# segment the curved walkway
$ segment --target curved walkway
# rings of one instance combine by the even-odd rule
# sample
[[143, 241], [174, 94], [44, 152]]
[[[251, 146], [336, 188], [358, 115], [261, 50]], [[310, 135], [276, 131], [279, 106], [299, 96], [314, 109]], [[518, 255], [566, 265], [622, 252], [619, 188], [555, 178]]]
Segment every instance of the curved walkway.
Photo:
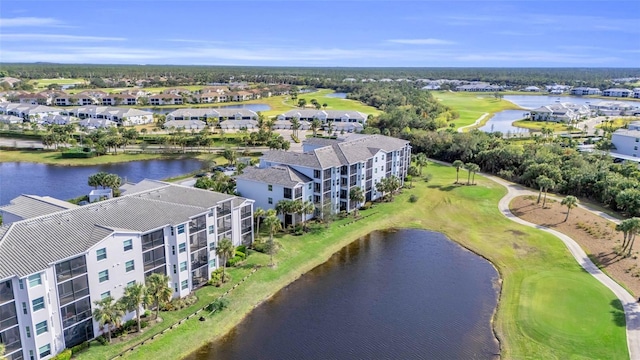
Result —
[[[515, 197], [523, 195], [537, 195], [538, 193], [516, 184], [509, 182], [497, 177], [482, 174], [487, 178], [507, 188], [508, 192], [499, 202], [498, 206], [503, 215], [515, 222], [547, 232], [559, 238], [565, 244], [572, 255], [581, 266], [585, 270], [613, 292], [623, 305], [626, 319], [626, 324], [627, 342], [630, 359], [635, 360], [640, 360], [640, 306], [636, 300], [630, 293], [600, 270], [588, 257], [580, 245], [568, 236], [555, 230], [543, 226], [530, 223], [516, 216], [510, 211], [509, 204]], [[619, 221], [602, 212], [583, 207], [585, 209], [599, 216], [601, 216], [613, 221]]]
[[482, 122], [488, 115], [489, 117], [489, 113], [485, 113], [482, 115], [472, 124], [461, 127], [456, 130], [459, 132], [463, 132], [464, 129], [468, 128], [472, 128], [476, 126]]

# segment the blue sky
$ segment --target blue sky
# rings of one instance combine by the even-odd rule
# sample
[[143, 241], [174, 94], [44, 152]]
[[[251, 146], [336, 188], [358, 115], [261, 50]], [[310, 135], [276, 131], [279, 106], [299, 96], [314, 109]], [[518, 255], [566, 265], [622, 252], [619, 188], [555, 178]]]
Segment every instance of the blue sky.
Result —
[[241, 65], [270, 66], [314, 66], [503, 67], [640, 67], [640, 1], [409, 1], [178, 1], [156, 0], [64, 1], [3, 0], [0, 6], [0, 62], [34, 62], [140, 64]]

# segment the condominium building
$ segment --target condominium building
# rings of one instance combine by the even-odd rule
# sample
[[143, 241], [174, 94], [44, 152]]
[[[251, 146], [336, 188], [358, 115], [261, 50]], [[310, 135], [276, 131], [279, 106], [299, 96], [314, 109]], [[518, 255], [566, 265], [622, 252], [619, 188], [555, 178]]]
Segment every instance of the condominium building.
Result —
[[[118, 299], [124, 294], [125, 288], [137, 282], [143, 284], [147, 276], [154, 273], [167, 274], [174, 298], [183, 297], [207, 282], [213, 270], [220, 266], [215, 250], [217, 242], [224, 238], [230, 238], [235, 245], [250, 244], [253, 240], [253, 201], [245, 198], [155, 181], [146, 180], [132, 186], [125, 186], [123, 196], [88, 205], [61, 210], [59, 204], [44, 203], [40, 208], [34, 208], [38, 199], [27, 201], [18, 201], [0, 208], [5, 213], [19, 214], [20, 219], [0, 228], [0, 342], [5, 345], [7, 359], [47, 359], [67, 348], [72, 347], [102, 334], [101, 326], [91, 317], [96, 301], [109, 296]], [[133, 318], [133, 313], [127, 313], [124, 320]]]
[[[314, 203], [318, 211], [350, 211], [363, 205], [350, 200], [349, 193], [355, 187], [362, 187], [366, 201], [378, 200], [383, 194], [377, 190], [375, 185], [385, 177], [397, 176], [403, 184], [410, 163], [411, 147], [408, 141], [381, 135], [348, 134], [337, 139], [313, 138], [303, 141], [303, 153], [290, 151], [268, 151], [261, 157], [259, 168], [246, 170], [245, 173], [236, 177], [237, 190], [241, 195], [254, 199], [257, 206], [264, 208], [274, 208], [279, 200], [288, 199], [310, 201]], [[285, 216], [283, 220], [287, 226], [291, 218]]]

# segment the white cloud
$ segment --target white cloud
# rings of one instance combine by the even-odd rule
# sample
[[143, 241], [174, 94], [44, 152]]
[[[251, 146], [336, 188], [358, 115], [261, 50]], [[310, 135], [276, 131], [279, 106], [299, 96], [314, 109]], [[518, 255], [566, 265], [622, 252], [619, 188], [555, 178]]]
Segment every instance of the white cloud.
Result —
[[0, 18], [0, 27], [52, 27], [61, 26], [64, 24], [60, 21], [52, 18], [26, 17], [16, 17], [14, 18]]
[[84, 36], [60, 34], [34, 34], [30, 33], [26, 34], [21, 33], [19, 34], [2, 34], [2, 41], [32, 41], [55, 42], [89, 42], [112, 41], [125, 41], [125, 38], [117, 37]]
[[426, 38], [422, 39], [393, 39], [387, 40], [388, 42], [401, 44], [420, 45], [444, 45], [455, 44], [455, 42], [450, 41], [446, 40], [430, 38]]

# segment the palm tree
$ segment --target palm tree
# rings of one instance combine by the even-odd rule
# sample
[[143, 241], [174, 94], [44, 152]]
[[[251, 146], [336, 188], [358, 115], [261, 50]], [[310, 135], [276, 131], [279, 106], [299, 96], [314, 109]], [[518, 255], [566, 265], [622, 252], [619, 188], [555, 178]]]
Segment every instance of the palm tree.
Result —
[[300, 120], [296, 117], [295, 117], [291, 120], [292, 126], [292, 130], [293, 136], [297, 138], [298, 136], [298, 130], [301, 126]]
[[312, 130], [314, 138], [317, 134], [317, 131], [321, 126], [322, 125], [319, 119], [314, 118], [310, 125], [310, 129]]
[[475, 173], [479, 172], [480, 171], [480, 167], [477, 164], [473, 163], [469, 163], [467, 164], [468, 168], [468, 172], [469, 170], [472, 174], [472, 179], [471, 183], [472, 185], [475, 184]]
[[625, 250], [627, 250], [627, 257], [631, 254], [635, 240], [636, 236], [640, 231], [640, 219], [635, 217], [634, 218], [623, 220], [621, 224], [627, 231], [628, 235], [626, 244], [623, 244], [622, 252], [624, 253]]
[[232, 149], [228, 147], [223, 151], [222, 155], [229, 163], [230, 166], [233, 166], [235, 163], [237, 159], [237, 152]]
[[467, 185], [471, 185], [470, 184], [472, 169], [472, 165], [476, 165], [472, 163], [467, 163], [466, 165], [465, 163], [465, 168], [468, 172], [468, 176]]
[[358, 186], [356, 186], [351, 189], [349, 193], [349, 200], [355, 203], [354, 210], [354, 217], [358, 217], [358, 210], [360, 205], [365, 199], [364, 193], [362, 188]]
[[415, 158], [416, 165], [418, 166], [419, 171], [419, 175], [422, 176], [422, 171], [423, 167], [426, 167], [428, 163], [428, 160], [425, 154], [423, 153], [418, 153]]
[[459, 181], [459, 174], [460, 168], [464, 167], [464, 163], [460, 160], [455, 160], [452, 165], [456, 168], [456, 185]]
[[315, 211], [315, 207], [313, 203], [310, 201], [306, 201], [302, 203], [300, 210], [300, 211], [302, 215], [303, 226], [303, 230], [307, 232], [307, 220], [306, 222], [307, 215], [311, 214]]
[[124, 293], [123, 297], [119, 300], [124, 308], [128, 311], [135, 311], [136, 317], [137, 327], [137, 331], [140, 332], [141, 331], [140, 318], [140, 309], [143, 304], [147, 303], [147, 293], [145, 285], [136, 282], [136, 283], [126, 287]]
[[564, 221], [565, 223], [568, 219], [569, 215], [571, 209], [577, 207], [578, 201], [576, 197], [574, 196], [568, 195], [570, 196], [567, 196], [562, 200], [561, 205], [567, 206], [568, 210]]
[[264, 224], [267, 228], [270, 236], [269, 239], [270, 267], [274, 265], [273, 260], [273, 254], [275, 250], [273, 239], [274, 233], [282, 228], [280, 220], [277, 216], [276, 210], [270, 209], [265, 214]]
[[542, 207], [546, 206], [547, 191], [554, 188], [556, 184], [555, 181], [545, 176], [544, 177], [540, 176], [542, 177], [538, 177], [537, 182], [541, 189], [544, 193], [544, 195]]
[[216, 249], [216, 254], [222, 259], [223, 271], [222, 279], [225, 280], [225, 272], [227, 260], [235, 255], [235, 248], [231, 240], [227, 238], [224, 238], [219, 241], [218, 246]]
[[100, 325], [104, 327], [106, 326], [108, 339], [109, 343], [111, 342], [111, 326], [115, 327], [119, 326], [122, 316], [124, 316], [124, 312], [121, 308], [119, 304], [110, 296], [93, 303], [97, 306], [93, 312], [93, 316]]
[[537, 198], [537, 202], [535, 203], [539, 204], [541, 200], [542, 196], [543, 188], [542, 183], [546, 183], [546, 180], [549, 179], [548, 177], [544, 175], [541, 175], [536, 178], [536, 184], [538, 185], [539, 189], [539, 194]]
[[265, 214], [265, 210], [261, 208], [256, 208], [258, 209], [255, 209], [253, 214], [255, 219], [256, 219], [256, 234], [259, 235], [260, 218], [264, 216]]
[[156, 320], [159, 315], [159, 311], [161, 304], [165, 304], [171, 300], [172, 294], [172, 290], [168, 285], [170, 280], [168, 276], [158, 273], [154, 273], [146, 278], [147, 291], [147, 295], [152, 298], [156, 311]]

